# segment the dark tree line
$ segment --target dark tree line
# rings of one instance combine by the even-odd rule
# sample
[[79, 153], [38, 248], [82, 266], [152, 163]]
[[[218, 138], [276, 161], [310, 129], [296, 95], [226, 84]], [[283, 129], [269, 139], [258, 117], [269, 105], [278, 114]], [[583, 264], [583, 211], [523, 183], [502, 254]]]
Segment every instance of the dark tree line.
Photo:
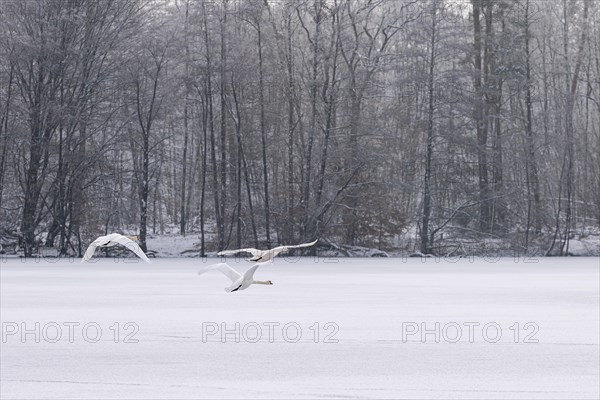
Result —
[[465, 252], [465, 244], [496, 244], [517, 250], [568, 255], [570, 240], [600, 230], [600, 5], [586, 0], [354, 0], [315, 0], [280, 2], [265, 0], [40, 0], [0, 2], [0, 231], [3, 238], [19, 237], [26, 255], [32, 255], [40, 245], [58, 248], [61, 254], [78, 254], [92, 236], [115, 230], [136, 231], [145, 250], [147, 235], [174, 232], [199, 236], [200, 254], [228, 247], [262, 246], [324, 238], [334, 243], [445, 254]]

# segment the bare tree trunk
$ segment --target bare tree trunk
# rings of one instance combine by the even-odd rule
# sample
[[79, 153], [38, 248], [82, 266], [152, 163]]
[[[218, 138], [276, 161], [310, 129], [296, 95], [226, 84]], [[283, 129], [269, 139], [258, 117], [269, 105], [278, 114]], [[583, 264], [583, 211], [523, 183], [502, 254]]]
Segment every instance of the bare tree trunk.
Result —
[[[161, 145], [160, 154], [158, 160], [158, 171], [154, 177], [154, 182], [153, 186], [156, 187], [151, 196], [151, 203], [152, 207], [151, 216], [151, 228], [152, 234], [157, 234], [158, 220], [159, 197], [161, 177], [165, 159], [164, 158], [164, 149]], [[114, 207], [114, 203], [111, 202], [111, 208]]]
[[286, 233], [286, 240], [292, 244], [294, 241], [294, 189], [294, 156], [293, 152], [295, 124], [294, 119], [294, 107], [295, 96], [293, 72], [292, 41], [291, 15], [287, 15], [287, 50], [286, 57], [287, 61], [288, 107], [288, 190], [287, 197], [288, 201], [287, 206]]
[[187, 171], [187, 157], [188, 139], [189, 135], [188, 130], [188, 110], [189, 106], [188, 101], [190, 93], [189, 74], [190, 53], [189, 46], [188, 30], [189, 16], [189, 0], [187, 0], [185, 6], [184, 38], [185, 44], [185, 89], [184, 112], [183, 120], [184, 126], [184, 140], [182, 160], [181, 194], [180, 201], [180, 234], [185, 236], [186, 230], [186, 222], [187, 218], [186, 211], [186, 193]]
[[434, 104], [436, 53], [437, 15], [437, 3], [431, 3], [431, 19], [432, 17], [431, 28], [430, 49], [428, 83], [428, 111], [426, 148], [425, 157], [425, 164], [423, 194], [423, 212], [420, 236], [421, 241], [420, 248], [422, 254], [429, 254], [432, 252], [433, 240], [433, 234], [430, 242], [429, 229], [432, 205], [431, 180], [433, 149], [434, 123], [435, 104]]
[[[530, 1], [527, 0], [525, 7], [525, 29], [526, 83], [526, 132], [527, 154], [525, 161], [528, 192], [528, 211], [525, 247], [528, 247], [530, 226], [533, 225], [535, 234], [541, 233], [541, 199], [538, 172], [538, 168], [536, 159], [535, 140], [533, 128], [532, 101], [531, 53], [530, 50]], [[531, 190], [533, 193], [533, 203], [531, 196]]]
[[[208, 113], [208, 91], [206, 91], [206, 96], [204, 101], [202, 101], [202, 129], [203, 133], [202, 144], [202, 170], [201, 177], [200, 212], [200, 226], [201, 238], [200, 255], [205, 256], [205, 208], [206, 186], [207, 159], [208, 149], [208, 131], [207, 127]], [[206, 82], [205, 89], [208, 84]]]
[[[491, 172], [493, 181], [492, 190], [490, 228], [490, 233], [499, 233], [493, 231], [500, 230], [503, 234], [506, 230], [505, 222], [506, 214], [506, 209], [503, 194], [503, 156], [502, 129], [501, 125], [502, 117], [502, 99], [503, 79], [502, 74], [503, 65], [498, 65], [501, 61], [496, 54], [499, 45], [495, 41], [495, 35], [493, 29], [493, 20], [492, 5], [490, 5], [486, 17], [486, 39], [489, 49], [487, 54], [489, 65], [489, 101], [490, 105], [489, 109], [492, 114], [490, 117], [490, 126], [493, 133], [492, 140], [492, 170]], [[496, 19], [502, 22], [502, 34], [506, 34], [506, 26], [502, 7], [499, 7]]]
[[485, 77], [487, 74], [485, 66], [484, 68], [485, 60], [482, 64], [482, 35], [481, 22], [482, 0], [472, 0], [473, 8], [474, 48], [475, 75], [474, 82], [475, 91], [477, 96], [475, 100], [474, 110], [474, 114], [476, 126], [477, 138], [478, 174], [480, 207], [479, 224], [480, 230], [488, 232], [489, 228], [491, 215], [490, 204], [490, 197], [488, 173], [487, 148], [487, 140], [488, 132], [486, 118], [487, 112], [484, 106], [486, 102], [483, 90], [482, 79], [484, 83], [487, 81]]
[[242, 248], [242, 227], [243, 223], [242, 216], [242, 175], [243, 153], [243, 149], [241, 129], [241, 116], [240, 103], [235, 86], [233, 73], [231, 79], [232, 93], [235, 109], [230, 112], [235, 115], [233, 118], [235, 126], [237, 143], [236, 178], [236, 204], [235, 208], [236, 216], [236, 244], [237, 248]]
[[[264, 200], [265, 228], [267, 247], [271, 248], [270, 219], [269, 180], [267, 158], [267, 144], [266, 131], [265, 110], [264, 87], [264, 79], [262, 45], [262, 36], [261, 21], [257, 20], [257, 29], [259, 68], [259, 92], [260, 114], [261, 143], [262, 145], [262, 157]], [[247, 177], [247, 169], [245, 166], [246, 184], [249, 185]], [[249, 201], [251, 207], [251, 199], [249, 195]], [[256, 237], [256, 231], [255, 234], [255, 241]]]
[[218, 226], [220, 239], [220, 248], [225, 248], [225, 221], [227, 198], [227, 122], [226, 89], [227, 83], [226, 79], [227, 57], [227, 14], [228, 0], [223, 0], [223, 19], [220, 24], [221, 32], [220, 72], [220, 154], [220, 221], [220, 225]]
[[[223, 226], [219, 196], [220, 198], [219, 191], [218, 170], [216, 156], [216, 144], [214, 128], [214, 118], [212, 96], [212, 69], [210, 47], [210, 43], [208, 33], [209, 31], [207, 22], [207, 18], [204, 18], [204, 29], [206, 50], [207, 72], [206, 81], [207, 79], [207, 93], [206, 93], [208, 112], [208, 122], [210, 137], [210, 143], [211, 163], [213, 183], [213, 190], [215, 214], [215, 218], [217, 226], [218, 242], [217, 244], [220, 250], [223, 248], [224, 240], [224, 233]], [[206, 7], [204, 11], [206, 13]]]
[[4, 189], [5, 173], [6, 157], [8, 146], [8, 134], [11, 99], [14, 67], [12, 62], [10, 62], [9, 76], [6, 85], [6, 100], [4, 105], [4, 109], [0, 110], [1, 114], [0, 115], [0, 214], [2, 211], [3, 189]]

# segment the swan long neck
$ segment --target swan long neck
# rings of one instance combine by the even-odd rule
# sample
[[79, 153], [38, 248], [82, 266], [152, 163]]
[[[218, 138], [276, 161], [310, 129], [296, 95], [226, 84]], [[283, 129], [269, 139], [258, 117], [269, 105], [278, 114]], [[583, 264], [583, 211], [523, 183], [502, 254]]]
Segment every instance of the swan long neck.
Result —
[[253, 281], [254, 284], [271, 285], [272, 285], [272, 282], [270, 281]]

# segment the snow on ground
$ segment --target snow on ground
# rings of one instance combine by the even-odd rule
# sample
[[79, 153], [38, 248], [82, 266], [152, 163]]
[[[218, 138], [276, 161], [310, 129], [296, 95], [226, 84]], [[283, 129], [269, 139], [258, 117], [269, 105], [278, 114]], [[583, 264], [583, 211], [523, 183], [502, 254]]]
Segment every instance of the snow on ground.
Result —
[[200, 239], [195, 235], [181, 236], [183, 235], [170, 234], [172, 235], [150, 235], [147, 239], [147, 243], [148, 249], [156, 253], [162, 257], [198, 256], [200, 247], [199, 248]]
[[580, 256], [592, 255], [596, 256], [600, 256], [600, 241], [597, 235], [577, 239], [573, 239], [569, 241], [569, 248], [568, 250], [571, 255]]
[[[599, 398], [599, 384], [599, 280], [600, 258], [503, 259], [499, 260], [472, 259], [448, 260], [401, 258], [353, 259], [280, 258], [258, 269], [256, 279], [273, 280], [274, 286], [255, 285], [244, 291], [226, 293], [227, 278], [215, 271], [198, 277], [198, 267], [217, 260], [157, 258], [149, 265], [130, 259], [99, 259], [93, 264], [79, 264], [79, 260], [0, 260], [0, 306], [3, 336], [0, 351], [0, 398], [154, 398], [548, 398]], [[240, 271], [250, 265], [241, 261], [231, 263]]]

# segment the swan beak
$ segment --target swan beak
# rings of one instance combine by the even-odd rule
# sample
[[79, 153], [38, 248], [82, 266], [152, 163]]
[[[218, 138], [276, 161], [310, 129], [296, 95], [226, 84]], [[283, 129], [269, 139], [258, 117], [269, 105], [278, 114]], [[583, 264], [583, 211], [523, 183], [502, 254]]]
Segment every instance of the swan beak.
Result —
[[273, 285], [272, 281], [269, 280], [268, 283], [269, 285]]

